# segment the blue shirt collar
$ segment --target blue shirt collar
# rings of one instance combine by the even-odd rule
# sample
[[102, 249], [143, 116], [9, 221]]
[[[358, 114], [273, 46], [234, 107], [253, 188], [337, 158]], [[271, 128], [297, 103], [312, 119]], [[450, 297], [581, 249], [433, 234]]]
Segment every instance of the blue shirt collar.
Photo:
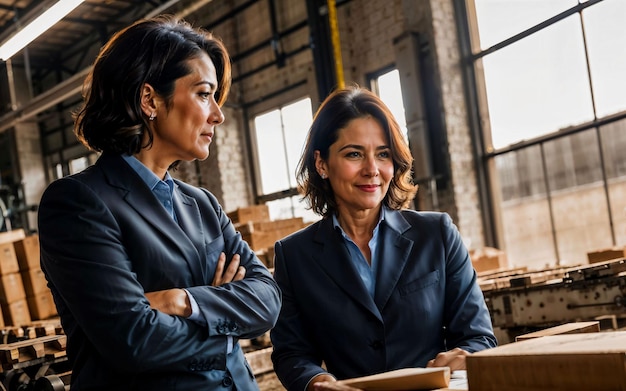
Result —
[[[137, 159], [133, 156], [129, 155], [122, 155], [123, 159], [128, 163], [141, 178], [152, 191], [161, 181], [161, 179]], [[174, 183], [172, 178], [168, 172], [166, 172], [165, 177], [163, 181], [167, 184], [170, 189], [170, 192], [173, 192], [174, 187]]]

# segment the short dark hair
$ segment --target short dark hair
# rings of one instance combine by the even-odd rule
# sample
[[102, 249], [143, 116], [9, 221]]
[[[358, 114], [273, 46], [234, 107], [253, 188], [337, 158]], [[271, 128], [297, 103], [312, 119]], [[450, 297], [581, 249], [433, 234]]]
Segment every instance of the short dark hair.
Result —
[[[225, 103], [231, 83], [231, 68], [230, 59], [226, 49], [220, 40], [201, 28], [194, 28], [186, 22], [170, 16], [158, 16], [153, 18], [140, 20], [114, 34], [101, 50], [83, 86], [84, 104], [75, 115], [74, 131], [80, 141], [90, 150], [120, 154], [133, 154], [152, 144], [153, 135], [140, 106], [143, 83], [149, 83], [165, 101], [166, 107], [170, 106], [176, 80], [191, 73], [188, 61], [197, 57], [203, 52], [207, 53], [216, 68], [218, 84], [216, 99], [220, 106]], [[147, 144], [142, 144], [147, 131]]]
[[333, 91], [321, 104], [314, 117], [313, 122], [309, 130], [303, 153], [300, 159], [296, 173], [299, 191], [315, 213], [325, 217], [335, 213], [337, 206], [333, 192], [328, 182], [318, 175], [315, 164], [315, 151], [319, 150], [322, 159], [327, 160], [330, 146], [338, 139], [339, 131], [348, 126], [349, 122], [357, 118], [372, 117], [380, 124], [388, 140], [394, 167], [394, 176], [382, 203], [392, 209], [399, 209], [407, 207], [416, 194], [417, 188], [412, 181], [412, 167], [413, 159], [408, 145], [393, 114], [380, 98], [369, 90], [356, 86], [350, 86], [345, 88]]

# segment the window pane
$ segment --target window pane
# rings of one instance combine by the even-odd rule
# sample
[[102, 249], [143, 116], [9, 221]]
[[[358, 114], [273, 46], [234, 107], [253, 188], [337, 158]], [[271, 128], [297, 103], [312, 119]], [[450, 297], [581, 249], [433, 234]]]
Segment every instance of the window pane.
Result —
[[601, 175], [598, 143], [595, 130], [593, 129], [581, 133], [545, 143], [545, 153], [549, 180], [551, 188], [551, 198], [556, 236], [561, 264], [587, 264], [586, 254], [590, 251], [610, 247], [612, 243], [606, 195]]
[[495, 161], [502, 194], [502, 199], [505, 201], [538, 195], [545, 195], [546, 191], [541, 157], [539, 147], [535, 146], [499, 156]]
[[279, 109], [273, 111], [255, 118], [255, 127], [257, 148], [259, 159], [259, 169], [261, 177], [261, 190], [263, 194], [268, 194], [289, 188], [289, 174], [283, 141], [281, 118]]
[[626, 120], [622, 120], [602, 127], [600, 132], [602, 140], [604, 157], [609, 189], [609, 197], [617, 246], [626, 246], [626, 153]]
[[307, 209], [307, 204], [303, 201], [301, 201], [301, 196], [293, 196], [291, 197], [267, 202], [270, 212], [270, 216], [275, 220], [280, 219], [286, 219], [296, 217], [302, 217], [304, 222], [311, 222], [319, 220], [320, 217], [309, 209]]
[[593, 113], [584, 53], [582, 43], [582, 33], [578, 16], [575, 15], [510, 46], [484, 57], [485, 81], [493, 141], [493, 147], [498, 148], [526, 139], [532, 138], [593, 119]]
[[379, 96], [388, 107], [394, 116], [400, 127], [405, 137], [405, 140], [407, 140], [406, 118], [399, 75], [399, 71], [396, 69], [381, 76], [377, 79], [377, 92]]
[[626, 109], [626, 60], [626, 8], [626, 1], [620, 0], [606, 0], [583, 11], [585, 29], [588, 46], [591, 74], [593, 85], [596, 108], [599, 117], [614, 113]]
[[598, 142], [594, 129], [583, 132], [551, 142], [545, 143], [545, 154], [550, 191], [560, 190], [602, 181], [602, 174]]
[[526, 266], [532, 269], [539, 269], [556, 263], [554, 244], [552, 237], [549, 208], [549, 204], [545, 191], [543, 172], [541, 168], [541, 151], [539, 146], [533, 146], [518, 152], [512, 152], [494, 157], [503, 191], [501, 205], [504, 239], [504, 248], [511, 266]]
[[486, 49], [529, 28], [542, 22], [547, 19], [572, 7], [578, 4], [577, 0], [474, 0], [476, 9], [480, 38], [480, 48]]
[[306, 98], [255, 118], [256, 141], [259, 160], [258, 164], [261, 177], [261, 194], [269, 194], [297, 187], [295, 172], [312, 118], [312, 111], [310, 98]]
[[287, 166], [289, 174], [289, 187], [293, 188], [297, 186], [295, 173], [297, 165], [304, 147], [304, 143], [311, 123], [312, 115], [311, 101], [307, 98], [287, 106], [282, 109], [283, 123], [285, 131], [284, 133], [287, 155]]
[[70, 174], [74, 174], [84, 170], [85, 169], [89, 166], [89, 162], [87, 157], [85, 156], [86, 157], [82, 157], [75, 159], [74, 159], [69, 162]]

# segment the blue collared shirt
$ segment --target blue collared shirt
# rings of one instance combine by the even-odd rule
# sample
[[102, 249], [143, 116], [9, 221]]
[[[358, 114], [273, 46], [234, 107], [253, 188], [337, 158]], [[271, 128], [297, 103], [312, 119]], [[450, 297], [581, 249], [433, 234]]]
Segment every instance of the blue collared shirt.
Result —
[[340, 230], [350, 255], [351, 260], [365, 286], [372, 297], [374, 297], [376, 285], [376, 279], [379, 260], [378, 247], [378, 240], [380, 223], [384, 220], [385, 214], [385, 208], [382, 207], [378, 223], [374, 229], [372, 237], [368, 243], [371, 253], [371, 266], [367, 261], [362, 253], [356, 244], [345, 232], [341, 227], [335, 215], [333, 215], [333, 225]]
[[122, 155], [126, 162], [130, 165], [146, 184], [164, 207], [176, 222], [176, 216], [173, 207], [173, 194], [175, 185], [173, 179], [167, 171], [163, 180], [162, 180], [142, 163], [133, 156], [127, 155]]

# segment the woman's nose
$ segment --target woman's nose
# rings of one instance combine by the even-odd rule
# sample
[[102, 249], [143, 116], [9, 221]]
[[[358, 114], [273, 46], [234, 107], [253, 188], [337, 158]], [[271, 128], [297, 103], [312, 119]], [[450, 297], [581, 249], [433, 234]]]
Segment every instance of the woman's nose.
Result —
[[220, 106], [219, 106], [215, 100], [213, 100], [212, 103], [211, 108], [208, 119], [208, 122], [213, 125], [218, 125], [224, 122], [225, 118]]
[[374, 177], [374, 176], [378, 176], [379, 172], [379, 169], [375, 159], [373, 158], [367, 158], [364, 165], [363, 169], [364, 175]]

